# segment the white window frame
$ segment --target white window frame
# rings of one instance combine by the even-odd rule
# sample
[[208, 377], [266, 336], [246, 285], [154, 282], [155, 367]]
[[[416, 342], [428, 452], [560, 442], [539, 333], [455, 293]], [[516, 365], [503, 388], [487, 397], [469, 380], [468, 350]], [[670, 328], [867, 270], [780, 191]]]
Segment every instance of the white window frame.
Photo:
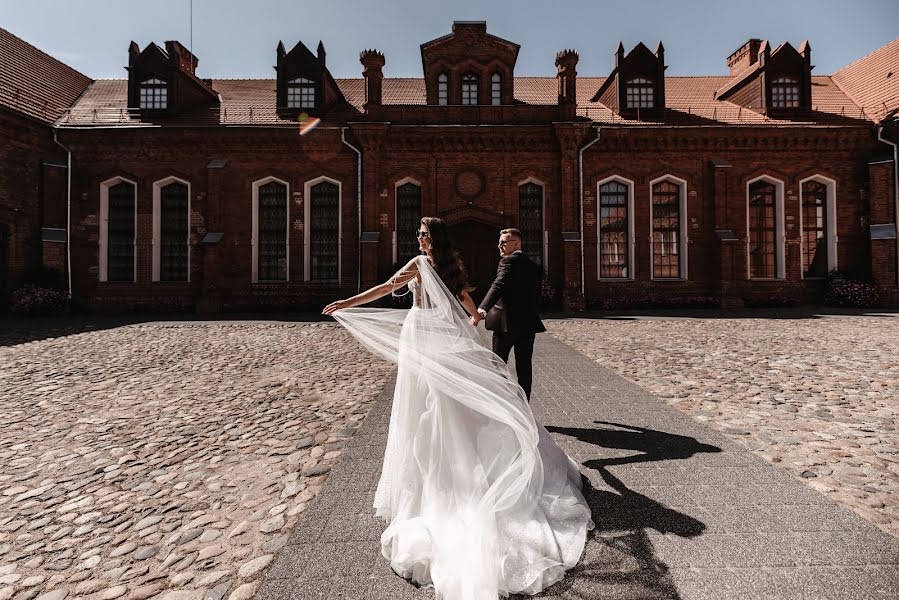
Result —
[[[421, 182], [411, 177], [405, 177], [394, 184], [394, 224], [392, 238], [392, 257], [394, 265], [398, 259], [398, 188], [408, 183], [415, 185], [420, 189], [420, 195], [423, 191], [423, 187]], [[423, 194], [421, 196], [423, 199]]]
[[[140, 82], [138, 94], [138, 105], [141, 110], [164, 110], [168, 109], [168, 93], [169, 91], [168, 82], [155, 76]], [[145, 100], [150, 100], [153, 106], [145, 106]], [[162, 91], [159, 95], [155, 94], [156, 89]], [[144, 93], [146, 92], [154, 92], [152, 93]], [[158, 101], [159, 106], [156, 105]]]
[[152, 256], [152, 282], [160, 282], [161, 250], [161, 189], [169, 184], [177, 182], [186, 185], [188, 197], [187, 208], [188, 215], [186, 236], [187, 250], [187, 277], [186, 282], [165, 282], [169, 283], [191, 283], [191, 252], [190, 235], [192, 208], [192, 188], [190, 182], [175, 176], [170, 176], [153, 183], [153, 215]]
[[449, 78], [447, 72], [442, 72], [438, 74], [437, 81], [437, 105], [444, 106], [448, 105], [449, 87]]
[[827, 260], [827, 268], [828, 272], [839, 267], [837, 254], [838, 246], [836, 202], [836, 180], [818, 174], [814, 174], [799, 181], [799, 216], [801, 276], [805, 280], [804, 249], [805, 240], [804, 236], [803, 183], [810, 181], [815, 181], [826, 186], [826, 204], [825, 208], [826, 218], [825, 235], [828, 255]]
[[[523, 185], [530, 183], [537, 185], [541, 188], [541, 214], [542, 240], [542, 268], [544, 272], [548, 272], [548, 235], [546, 227], [546, 184], [541, 180], [535, 177], [531, 176], [519, 182], [516, 191]], [[519, 191], [518, 198], [520, 203], [520, 191]]]
[[311, 188], [319, 183], [326, 181], [334, 184], [338, 186], [338, 280], [337, 285], [342, 285], [342, 243], [343, 221], [342, 205], [343, 201], [342, 186], [342, 182], [327, 176], [321, 176], [304, 183], [304, 281], [311, 282]]
[[137, 182], [123, 177], [117, 176], [101, 182], [100, 187], [100, 224], [99, 251], [98, 278], [100, 282], [108, 282], [108, 235], [109, 213], [109, 189], [117, 184], [125, 182], [131, 184], [134, 189], [134, 244], [135, 248], [134, 255], [134, 275], [133, 282], [137, 282], [137, 197]]
[[[460, 76], [461, 104], [467, 106], [475, 106], [480, 104], [480, 79], [477, 73], [468, 71]], [[474, 101], [470, 103], [471, 97], [471, 88], [472, 84], [474, 88]]]
[[[288, 81], [287, 86], [287, 108], [312, 109], [316, 108], [316, 85], [314, 81], [306, 77], [298, 76]], [[312, 94], [312, 99], [311, 104], [304, 103], [304, 96], [308, 96], [307, 92], [311, 88]]]
[[502, 103], [502, 74], [496, 70], [491, 77], [491, 105], [496, 106], [500, 106]]
[[[282, 283], [290, 281], [290, 184], [286, 181], [273, 176], [269, 176], [252, 183], [252, 237], [251, 241], [252, 253], [252, 283]], [[286, 186], [286, 236], [285, 240], [286, 250], [286, 278], [282, 280], [259, 280], [258, 273], [259, 231], [259, 189], [270, 182], [276, 182]]]
[[[687, 253], [688, 245], [688, 226], [687, 197], [688, 185], [686, 180], [671, 174], [667, 174], [649, 181], [649, 230], [650, 260], [649, 264], [651, 280], [662, 281], [687, 281], [689, 277], [688, 266], [689, 262]], [[653, 276], [654, 256], [653, 231], [653, 188], [655, 184], [666, 180], [679, 186], [680, 192], [679, 196], [680, 222], [680, 237], [678, 246], [681, 276], [676, 278]]]
[[[597, 281], [631, 281], [635, 279], [635, 252], [636, 248], [635, 241], [634, 194], [635, 186], [634, 181], [618, 175], [612, 175], [597, 182], [596, 187], [595, 205], [596, 209], [596, 239]], [[601, 233], [600, 229], [601, 217], [600, 190], [602, 186], [613, 181], [624, 185], [628, 188], [626, 206], [628, 221], [627, 241], [628, 251], [628, 277], [601, 277]]]
[[[766, 174], [763, 174], [747, 181], [745, 188], [745, 232], [746, 274], [747, 280], [757, 281], [785, 280], [785, 222], [784, 199], [784, 181]], [[776, 277], [751, 277], [750, 248], [750, 227], [749, 212], [750, 186], [760, 180], [775, 185], [775, 215], [776, 221], [775, 225], [776, 265]]]

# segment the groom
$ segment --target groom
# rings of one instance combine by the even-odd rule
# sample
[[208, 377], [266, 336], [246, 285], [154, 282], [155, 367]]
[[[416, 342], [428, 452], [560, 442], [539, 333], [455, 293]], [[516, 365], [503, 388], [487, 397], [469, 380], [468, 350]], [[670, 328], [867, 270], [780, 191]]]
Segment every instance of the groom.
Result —
[[501, 258], [498, 266], [496, 278], [480, 305], [478, 312], [485, 321], [486, 328], [493, 331], [492, 350], [507, 363], [511, 349], [515, 349], [515, 362], [518, 381], [529, 401], [532, 384], [532, 356], [536, 333], [546, 331], [537, 313], [537, 297], [542, 277], [541, 269], [521, 251], [521, 232], [517, 229], [505, 229], [500, 232], [498, 247]]

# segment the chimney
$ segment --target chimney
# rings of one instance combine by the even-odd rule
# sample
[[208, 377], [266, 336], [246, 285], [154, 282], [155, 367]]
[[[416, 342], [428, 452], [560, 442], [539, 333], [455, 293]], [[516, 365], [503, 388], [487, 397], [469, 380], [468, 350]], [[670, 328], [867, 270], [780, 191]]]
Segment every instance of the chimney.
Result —
[[762, 43], [761, 39], [752, 38], [745, 43], [728, 57], [727, 62], [730, 71], [730, 75], [735, 75], [758, 61], [759, 50]]
[[557, 53], [555, 60], [555, 64], [557, 67], [558, 91], [558, 105], [576, 105], [576, 80], [577, 76], [576, 67], [579, 57], [578, 53], [572, 49], [567, 49]]
[[169, 56], [172, 67], [179, 70], [194, 74], [196, 70], [198, 59], [187, 49], [177, 41], [165, 41], [166, 52]]
[[326, 54], [324, 46], [322, 41], [320, 39], [317, 49], [317, 57], [323, 71], [326, 67]]
[[373, 49], [367, 49], [360, 52], [360, 61], [363, 66], [363, 76], [365, 79], [365, 105], [382, 105], [382, 85], [383, 77], [382, 68], [385, 64], [385, 58], [383, 54], [377, 50]]

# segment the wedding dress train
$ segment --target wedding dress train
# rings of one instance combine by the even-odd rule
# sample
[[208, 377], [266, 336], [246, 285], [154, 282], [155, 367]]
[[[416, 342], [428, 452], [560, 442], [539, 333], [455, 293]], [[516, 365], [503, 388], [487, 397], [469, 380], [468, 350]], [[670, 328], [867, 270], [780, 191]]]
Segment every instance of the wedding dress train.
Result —
[[481, 326], [472, 328], [462, 308], [423, 255], [416, 259], [420, 280], [411, 283], [415, 306], [408, 310], [367, 308], [341, 309], [332, 315], [369, 349], [397, 364], [397, 376], [382, 472], [374, 499], [375, 512], [389, 523], [381, 537], [382, 552], [395, 572], [422, 585], [433, 585], [438, 600], [491, 600], [513, 593], [535, 594], [563, 578], [565, 572], [577, 563], [584, 547], [587, 531], [595, 526], [581, 491], [581, 480], [576, 463], [557, 446], [544, 427], [536, 423], [521, 387], [509, 375], [505, 363], [490, 350], [489, 333]]

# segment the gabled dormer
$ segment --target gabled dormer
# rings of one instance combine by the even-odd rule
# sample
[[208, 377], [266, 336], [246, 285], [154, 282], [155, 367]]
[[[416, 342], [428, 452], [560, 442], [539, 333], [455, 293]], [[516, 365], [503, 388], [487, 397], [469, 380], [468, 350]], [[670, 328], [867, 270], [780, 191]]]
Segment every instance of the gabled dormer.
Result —
[[805, 40], [797, 51], [788, 41], [771, 51], [767, 40], [751, 39], [727, 58], [733, 80], [716, 92], [715, 99], [726, 100], [760, 113], [775, 117], [792, 115], [797, 111], [811, 111], [811, 47]]
[[453, 22], [452, 33], [422, 44], [421, 53], [425, 81], [427, 105], [505, 105], [514, 103], [514, 69], [520, 46], [514, 43], [487, 33], [486, 22]]
[[277, 107], [279, 114], [293, 118], [302, 113], [318, 116], [323, 115], [330, 107], [344, 99], [336, 83], [326, 66], [326, 53], [321, 40], [314, 55], [302, 42], [298, 42], [291, 51], [286, 52], [283, 42], [279, 42], [276, 50], [277, 60], [275, 67], [277, 75], [276, 94]]
[[177, 41], [166, 41], [164, 49], [152, 42], [141, 51], [138, 45], [132, 41], [129, 47], [129, 64], [126, 68], [129, 74], [128, 91], [128, 108], [140, 110], [143, 116], [171, 116], [193, 108], [216, 105], [219, 101], [219, 96], [212, 87], [211, 80], [201, 80], [196, 75], [198, 59]]
[[652, 118], [663, 113], [665, 105], [665, 80], [664, 47], [660, 41], [654, 54], [643, 43], [639, 43], [625, 56], [623, 45], [619, 42], [615, 52], [615, 68], [592, 98], [593, 102], [600, 102], [625, 118]]

